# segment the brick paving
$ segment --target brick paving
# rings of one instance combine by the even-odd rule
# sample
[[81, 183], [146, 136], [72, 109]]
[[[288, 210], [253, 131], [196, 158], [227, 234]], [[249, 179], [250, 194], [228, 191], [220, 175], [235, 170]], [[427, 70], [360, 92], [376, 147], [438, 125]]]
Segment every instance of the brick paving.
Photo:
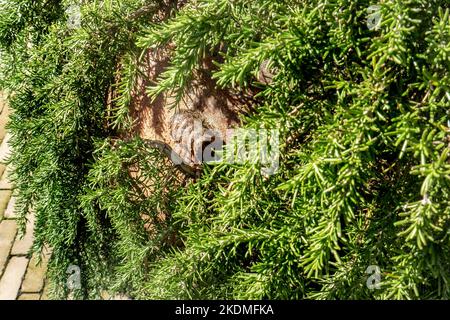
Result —
[[12, 195], [13, 186], [8, 179], [8, 173], [10, 169], [3, 163], [10, 151], [8, 143], [9, 135], [5, 130], [5, 126], [8, 120], [9, 110], [3, 102], [1, 94], [0, 95], [0, 185], [0, 300], [43, 300], [47, 299], [47, 287], [45, 279], [46, 264], [48, 260], [48, 255], [44, 256], [40, 264], [36, 265], [37, 257], [31, 256], [29, 252], [33, 242], [33, 233], [34, 217], [30, 216], [26, 227], [26, 231], [24, 235], [20, 234], [18, 229], [14, 212], [14, 203], [15, 199]]
[[[30, 250], [33, 243], [33, 236], [34, 216], [30, 215], [27, 222], [25, 235], [19, 233], [14, 210], [14, 206], [15, 200], [12, 193], [14, 187], [8, 179], [8, 173], [11, 169], [5, 165], [4, 161], [10, 152], [10, 148], [8, 144], [9, 136], [5, 129], [9, 114], [9, 110], [3, 102], [1, 92], [0, 95], [0, 300], [48, 300], [48, 283], [45, 277], [46, 267], [49, 256], [49, 251], [41, 258], [41, 263], [37, 265], [38, 257], [30, 255]], [[116, 295], [112, 296], [106, 291], [101, 294], [101, 300], [125, 300], [130, 298], [124, 295]]]

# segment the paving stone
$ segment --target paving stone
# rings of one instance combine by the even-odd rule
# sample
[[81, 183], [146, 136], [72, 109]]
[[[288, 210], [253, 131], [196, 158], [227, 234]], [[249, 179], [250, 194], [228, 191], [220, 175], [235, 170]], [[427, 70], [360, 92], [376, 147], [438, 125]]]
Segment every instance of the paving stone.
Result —
[[49, 285], [47, 280], [46, 279], [43, 291], [41, 295], [40, 300], [49, 300]]
[[25, 271], [28, 263], [28, 259], [24, 257], [12, 257], [9, 261], [5, 271], [0, 281], [0, 300], [13, 300], [17, 298], [18, 294]]
[[2, 176], [5, 171], [6, 167], [6, 165], [4, 163], [0, 162], [0, 177]]
[[17, 300], [40, 300], [40, 294], [38, 293], [24, 293], [20, 295]]
[[4, 102], [4, 100], [2, 96], [0, 94], [0, 141], [3, 140], [6, 134], [5, 126], [9, 119], [10, 110]]
[[118, 294], [116, 295], [109, 300], [131, 300], [131, 298], [123, 294]]
[[108, 291], [104, 290], [100, 293], [100, 299], [103, 300], [130, 300], [132, 299], [123, 294], [117, 294], [113, 296], [108, 292]]
[[47, 260], [47, 262], [50, 257], [52, 253], [51, 249], [46, 245], [45, 244], [42, 250], [42, 253], [45, 257]]
[[45, 275], [47, 265], [47, 261], [45, 257], [43, 257], [40, 264], [36, 266], [37, 258], [35, 254], [31, 259], [21, 288], [21, 292], [39, 292], [43, 289], [44, 285]]
[[[10, 154], [10, 147], [9, 142], [11, 135], [8, 133], [6, 133], [6, 134], [0, 145], [0, 162], [5, 162], [5, 161], [8, 157]], [[2, 173], [3, 175], [3, 172]]]
[[[7, 133], [0, 145], [0, 177], [4, 175], [3, 174], [6, 170], [5, 171], [6, 167], [5, 161], [9, 155], [10, 151], [11, 150], [8, 141], [9, 143], [9, 138], [12, 137], [8, 134]], [[1, 124], [0, 127], [1, 129]], [[1, 135], [1, 131], [0, 133]]]
[[36, 257], [32, 256], [31, 261], [26, 257], [20, 255], [26, 255], [31, 247], [33, 242], [34, 215], [30, 215], [29, 220], [27, 223], [25, 235], [21, 238], [17, 231], [16, 217], [13, 210], [15, 202], [15, 198], [11, 198], [13, 185], [8, 178], [10, 173], [14, 168], [10, 165], [6, 166], [5, 161], [10, 154], [11, 150], [9, 143], [11, 135], [6, 131], [5, 126], [9, 119], [10, 111], [2, 99], [2, 95], [0, 91], [0, 300], [7, 299], [30, 300], [48, 299], [48, 282], [44, 280], [48, 260], [51, 254], [50, 250], [46, 250], [44, 256], [40, 265], [36, 265]]
[[22, 238], [21, 236], [22, 235], [18, 233], [17, 235], [11, 251], [11, 255], [24, 255], [28, 254], [29, 251], [32, 246], [34, 239], [34, 235], [33, 231], [35, 219], [33, 214], [29, 216], [26, 226], [26, 230], [25, 234]]
[[[8, 204], [4, 212], [4, 217], [9, 219], [16, 218], [16, 213], [15, 215], [14, 209], [15, 201], [16, 203], [15, 197], [10, 197], [8, 203]], [[10, 194], [11, 196], [11, 193]]]
[[100, 294], [100, 299], [103, 300], [108, 300], [112, 297], [111, 296], [107, 291], [103, 290], [102, 290]]
[[0, 224], [0, 276], [1, 276], [5, 268], [12, 245], [17, 232], [17, 225], [15, 221], [11, 220], [3, 220]]
[[7, 208], [12, 191], [10, 190], [0, 190], [0, 220], [3, 219], [6, 208]]
[[3, 174], [1, 175], [0, 182], [0, 189], [3, 190], [9, 190], [13, 188], [13, 186], [9, 178], [9, 176], [12, 170], [10, 165], [9, 165], [3, 170]]

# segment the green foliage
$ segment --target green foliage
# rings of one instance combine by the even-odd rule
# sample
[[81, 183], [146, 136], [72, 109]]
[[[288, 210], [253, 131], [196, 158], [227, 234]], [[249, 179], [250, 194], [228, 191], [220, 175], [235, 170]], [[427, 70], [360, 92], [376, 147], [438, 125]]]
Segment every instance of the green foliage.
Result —
[[[84, 281], [79, 297], [95, 297], [102, 288], [112, 288], [139, 298], [348, 299], [427, 299], [450, 298], [450, 43], [450, 12], [447, 0], [394, 0], [380, 2], [380, 27], [367, 28], [369, 1], [297, 1], [191, 0], [186, 3], [147, 1], [84, 1], [82, 26], [74, 30], [67, 27], [64, 9], [70, 2], [20, 0], [3, 3], [0, 18], [2, 57], [0, 85], [10, 93], [9, 102], [14, 111], [10, 125], [18, 200], [17, 208], [22, 224], [31, 208], [37, 213], [35, 251], [48, 244], [53, 250], [49, 271], [57, 296], [64, 296], [67, 265], [80, 264]], [[168, 45], [172, 46], [170, 65], [147, 93], [154, 98], [164, 91], [174, 91], [180, 100], [207, 56], [216, 64], [210, 74], [219, 87], [258, 90], [253, 113], [243, 116], [245, 128], [278, 128], [280, 132], [280, 167], [277, 175], [263, 176], [257, 163], [207, 165], [199, 181], [185, 183], [172, 174], [173, 167], [138, 139], [122, 142], [131, 125], [128, 111], [140, 67], [142, 51]], [[382, 272], [380, 289], [368, 289], [366, 268], [376, 264]], [[266, 61], [274, 75], [271, 83], [258, 83], [257, 77]]]
[[[108, 206], [90, 192], [90, 184], [98, 191], [105, 187], [105, 181], [91, 181], [91, 177], [102, 160], [93, 156], [103, 144], [94, 144], [95, 139], [102, 141], [118, 134], [114, 127], [114, 118], [124, 118], [119, 112], [110, 114], [120, 108], [121, 103], [110, 105], [108, 101], [108, 93], [115, 82], [115, 70], [121, 69], [117, 64], [135, 51], [134, 40], [137, 31], [151, 21], [159, 9], [156, 5], [147, 4], [143, 1], [122, 1], [86, 2], [81, 7], [82, 17], [81, 26], [74, 29], [67, 24], [65, 9], [76, 2], [42, 1], [8, 1], [3, 3], [0, 12], [0, 25], [2, 30], [2, 87], [10, 94], [9, 102], [13, 112], [9, 126], [12, 133], [11, 144], [14, 151], [10, 161], [15, 167], [14, 179], [17, 196], [17, 210], [23, 227], [31, 209], [36, 213], [36, 222], [34, 251], [39, 252], [47, 245], [53, 250], [48, 272], [53, 285], [54, 297], [62, 297], [68, 294], [66, 269], [71, 265], [78, 265], [82, 270], [83, 289], [74, 293], [76, 297], [96, 297], [102, 288], [111, 285], [104, 279], [111, 278], [112, 268], [131, 265], [131, 259], [142, 260], [154, 252], [150, 249], [143, 250], [142, 245], [133, 247], [136, 256], [127, 251], [115, 252], [110, 242], [114, 238], [117, 246], [123, 248], [130, 238], [123, 238], [122, 230], [114, 219], [120, 212], [108, 216]], [[38, 17], [40, 13], [51, 12], [55, 14], [44, 16], [48, 20], [45, 28], [36, 29], [36, 20], [23, 16]], [[128, 270], [120, 281], [127, 281], [132, 270]], [[109, 176], [114, 179], [113, 171], [108, 175], [95, 177], [102, 179]], [[93, 205], [89, 205], [84, 202], [92, 196]], [[123, 92], [129, 90], [122, 84], [119, 89]], [[95, 207], [96, 201], [105, 207]], [[130, 74], [124, 72], [123, 80]], [[116, 177], [122, 183], [124, 177]], [[18, 12], [24, 15], [11, 15]]]
[[176, 228], [172, 222], [171, 213], [174, 209], [175, 197], [183, 181], [176, 174], [176, 169], [168, 160], [162, 161], [162, 156], [157, 149], [150, 149], [139, 139], [129, 142], [118, 141], [113, 143], [107, 139], [98, 143], [94, 156], [94, 163], [87, 176], [86, 186], [81, 197], [81, 208], [86, 218], [89, 229], [95, 236], [98, 248], [104, 248], [105, 254], [110, 255], [115, 252], [111, 257], [113, 269], [109, 271], [112, 283], [112, 289], [127, 292], [139, 287], [145, 280], [151, 264], [157, 260], [160, 254], [178, 244]]

